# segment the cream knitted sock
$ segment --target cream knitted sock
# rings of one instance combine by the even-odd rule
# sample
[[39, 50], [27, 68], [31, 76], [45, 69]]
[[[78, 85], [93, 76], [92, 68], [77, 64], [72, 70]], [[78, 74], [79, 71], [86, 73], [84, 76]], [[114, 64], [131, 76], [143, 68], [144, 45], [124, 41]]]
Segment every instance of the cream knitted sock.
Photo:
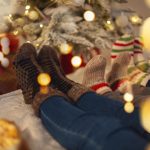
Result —
[[129, 82], [127, 73], [128, 71], [128, 66], [130, 62], [131, 57], [129, 53], [125, 52], [123, 53], [122, 53], [114, 60], [111, 71], [109, 72], [107, 76], [107, 80], [111, 86], [112, 90], [114, 91], [118, 90], [122, 93], [124, 93], [127, 89], [128, 84]]
[[96, 55], [98, 56], [93, 57], [88, 63], [85, 68], [83, 79], [83, 85], [84, 85], [91, 88], [97, 92], [99, 94], [104, 94], [111, 91], [111, 90], [104, 78], [106, 65], [106, 59], [100, 55]]

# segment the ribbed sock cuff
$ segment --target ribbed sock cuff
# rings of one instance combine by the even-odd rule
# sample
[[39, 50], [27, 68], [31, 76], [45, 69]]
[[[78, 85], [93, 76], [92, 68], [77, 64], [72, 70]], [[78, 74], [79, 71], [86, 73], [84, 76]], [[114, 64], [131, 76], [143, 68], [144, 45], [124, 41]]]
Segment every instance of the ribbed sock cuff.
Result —
[[112, 91], [108, 84], [109, 83], [102, 82], [104, 83], [100, 83], [93, 86], [90, 88], [93, 89], [95, 91], [96, 91], [97, 94], [99, 94], [103, 95], [104, 94]]

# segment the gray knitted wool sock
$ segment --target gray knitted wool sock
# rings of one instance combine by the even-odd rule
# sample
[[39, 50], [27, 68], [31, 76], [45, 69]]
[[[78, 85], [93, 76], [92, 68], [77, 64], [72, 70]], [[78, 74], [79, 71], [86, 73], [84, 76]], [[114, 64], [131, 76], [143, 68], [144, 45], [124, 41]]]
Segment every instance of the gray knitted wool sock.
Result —
[[91, 88], [96, 91], [96, 93], [100, 94], [104, 94], [108, 92], [112, 91], [106, 82], [104, 78], [106, 65], [106, 59], [100, 55], [96, 55], [98, 56], [93, 57], [88, 63], [85, 68], [83, 79], [83, 85], [84, 85]]
[[123, 53], [122, 53], [119, 55], [118, 56], [114, 61], [114, 63], [113, 63], [111, 71], [109, 72], [107, 76], [107, 80], [111, 87], [113, 91], [119, 90], [122, 93], [126, 92], [129, 82], [127, 74], [128, 66], [130, 62], [130, 58], [131, 58], [129, 54], [130, 53], [125, 53], [127, 52]]

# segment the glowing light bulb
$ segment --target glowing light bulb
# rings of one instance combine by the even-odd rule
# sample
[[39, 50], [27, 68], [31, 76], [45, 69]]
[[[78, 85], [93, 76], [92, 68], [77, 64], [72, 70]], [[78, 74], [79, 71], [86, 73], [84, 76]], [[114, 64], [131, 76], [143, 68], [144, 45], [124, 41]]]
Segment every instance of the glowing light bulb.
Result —
[[60, 52], [65, 55], [69, 54], [69, 52], [70, 54], [73, 48], [72, 45], [66, 43], [62, 43], [64, 44], [61, 44], [60, 48]]
[[44, 25], [42, 24], [40, 24], [40, 28], [43, 28]]
[[12, 14], [9, 14], [10, 19], [12, 16]]
[[134, 111], [134, 107], [133, 103], [129, 102], [127, 102], [124, 106], [124, 108], [125, 112], [130, 113], [132, 113]]
[[25, 15], [27, 16], [29, 14], [29, 10], [25, 10]]
[[107, 20], [107, 24], [111, 24], [111, 21], [109, 20]]
[[20, 33], [18, 32], [20, 31], [17, 30], [13, 31], [13, 33], [14, 35], [18, 35]]
[[30, 5], [26, 5], [25, 8], [27, 10], [28, 10], [32, 7]]
[[77, 56], [74, 56], [71, 60], [71, 65], [72, 63], [73, 67], [77, 68], [81, 66], [82, 62], [82, 61], [81, 57]]
[[105, 24], [106, 29], [109, 31], [114, 31], [115, 27], [113, 23], [109, 20], [107, 20]]
[[84, 15], [84, 19], [89, 22], [94, 21], [95, 17], [95, 13], [92, 11], [85, 11]]
[[137, 25], [135, 24], [141, 24], [142, 23], [142, 19], [137, 15], [134, 15], [130, 17], [130, 20], [132, 23], [133, 24]]
[[150, 133], [150, 99], [148, 99], [144, 101], [141, 106], [140, 113], [140, 117], [141, 123], [143, 127], [146, 131]]
[[51, 76], [50, 78], [49, 74], [45, 73], [40, 73], [42, 74], [39, 74], [37, 79], [38, 83], [42, 86], [48, 86], [49, 85], [51, 81]]
[[126, 102], [132, 102], [134, 98], [133, 94], [129, 93], [125, 93], [123, 97]]
[[38, 12], [34, 10], [33, 10], [29, 12], [28, 17], [29, 19], [33, 21], [37, 21], [38, 20], [40, 16]]
[[39, 47], [41, 45], [38, 43], [37, 42], [36, 47]]
[[49, 88], [46, 86], [41, 86], [40, 89], [40, 93], [45, 94], [47, 94], [49, 92]]

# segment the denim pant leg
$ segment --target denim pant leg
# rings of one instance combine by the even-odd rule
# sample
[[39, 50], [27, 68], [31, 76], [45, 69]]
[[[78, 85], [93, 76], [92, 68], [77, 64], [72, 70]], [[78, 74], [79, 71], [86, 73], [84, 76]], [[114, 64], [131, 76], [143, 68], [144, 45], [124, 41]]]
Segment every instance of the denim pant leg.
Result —
[[[119, 120], [114, 119], [116, 118], [106, 117], [97, 117], [83, 111], [77, 108], [71, 104], [67, 102], [64, 98], [56, 96], [47, 99], [40, 107], [40, 116], [44, 125], [47, 129], [50, 134], [62, 145], [67, 149], [70, 150], [104, 150], [102, 149], [109, 150], [120, 150], [120, 149], [116, 148], [118, 147], [118, 141], [119, 143], [119, 148], [122, 150], [127, 150], [126, 148], [128, 147], [128, 150], [133, 150], [134, 149], [139, 150], [143, 150], [146, 145], [147, 145], [147, 141], [138, 135], [133, 131], [129, 128], [123, 127]], [[130, 143], [130, 141], [136, 142], [137, 144]], [[107, 146], [110, 144], [111, 148]]]
[[111, 99], [97, 94], [93, 92], [89, 92], [81, 96], [79, 100], [76, 104], [78, 107], [88, 113], [92, 113], [95, 115], [100, 116], [104, 116], [113, 117], [119, 119], [124, 125], [132, 127], [138, 131], [139, 133], [144, 134], [145, 134], [145, 132], [140, 123], [139, 112], [138, 108], [135, 108], [134, 112], [130, 114], [127, 114], [124, 110], [124, 104], [116, 100]]

